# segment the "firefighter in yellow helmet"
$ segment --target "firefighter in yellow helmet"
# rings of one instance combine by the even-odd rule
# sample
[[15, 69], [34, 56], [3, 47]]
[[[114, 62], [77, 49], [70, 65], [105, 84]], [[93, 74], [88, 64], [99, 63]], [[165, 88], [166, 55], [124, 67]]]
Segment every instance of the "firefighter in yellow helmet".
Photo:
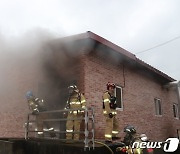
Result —
[[80, 125], [82, 120], [69, 120], [71, 119], [82, 118], [84, 114], [84, 110], [80, 110], [83, 109], [85, 109], [86, 101], [84, 96], [78, 89], [76, 85], [72, 85], [68, 87], [69, 92], [69, 96], [65, 110], [66, 109], [76, 109], [78, 110], [70, 111], [68, 113], [66, 125], [66, 139], [70, 139], [79, 140], [79, 133], [72, 133], [75, 132], [79, 132], [80, 130]]
[[116, 104], [116, 97], [114, 95], [114, 91], [116, 87], [114, 83], [109, 83], [108, 81], [107, 86], [107, 91], [104, 93], [103, 98], [103, 113], [106, 119], [106, 124], [105, 135], [105, 139], [107, 142], [111, 142], [113, 138], [116, 139], [117, 139], [117, 134], [119, 133], [118, 130], [118, 122], [116, 118], [116, 113], [117, 115], [116, 109], [117, 105]]

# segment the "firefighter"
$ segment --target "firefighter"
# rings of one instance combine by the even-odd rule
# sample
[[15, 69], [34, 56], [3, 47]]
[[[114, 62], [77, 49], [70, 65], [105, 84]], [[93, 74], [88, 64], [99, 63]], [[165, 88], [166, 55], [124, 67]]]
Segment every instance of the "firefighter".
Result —
[[82, 120], [69, 120], [71, 119], [82, 118], [85, 111], [80, 109], [85, 109], [86, 101], [84, 96], [83, 95], [78, 89], [76, 85], [72, 85], [68, 87], [69, 92], [69, 96], [65, 110], [66, 109], [76, 109], [78, 110], [70, 111], [68, 113], [66, 125], [66, 139], [70, 139], [79, 140], [79, 133], [72, 133], [75, 132], [79, 132], [80, 130], [80, 125]]
[[131, 125], [127, 125], [124, 129], [124, 131], [126, 134], [124, 138], [123, 143], [126, 143], [124, 144], [128, 146], [131, 145], [132, 147], [132, 143], [136, 140], [137, 140], [138, 136], [137, 136], [135, 127]]
[[143, 150], [142, 149], [138, 147], [134, 148], [132, 148], [132, 146], [134, 142], [138, 142], [141, 143], [141, 140], [139, 136], [136, 131], [135, 127], [131, 125], [127, 125], [124, 129], [124, 131], [126, 134], [123, 141], [125, 144], [127, 149], [127, 153], [130, 154], [143, 154]]
[[133, 143], [136, 142], [141, 142], [141, 141], [137, 134], [136, 135], [136, 130], [134, 126], [130, 125], [129, 125], [125, 127], [124, 130], [124, 131], [126, 134], [124, 138], [123, 143], [126, 144], [122, 147], [117, 147], [116, 150], [117, 152], [131, 154], [143, 154], [142, 149], [138, 148], [140, 147], [132, 148]]
[[55, 133], [52, 133], [54, 130], [54, 128], [50, 127], [49, 126], [47, 123], [45, 123], [46, 129], [43, 127], [43, 120], [48, 118], [47, 115], [48, 114], [37, 114], [40, 112], [46, 111], [46, 106], [45, 108], [44, 100], [42, 99], [37, 98], [34, 96], [32, 91], [28, 91], [26, 94], [26, 96], [28, 103], [29, 108], [32, 112], [33, 115], [36, 115], [36, 120], [37, 124], [36, 122], [37, 128], [35, 130], [39, 132], [37, 133], [39, 137], [44, 137], [44, 131], [47, 131], [52, 132], [50, 133], [51, 137], [55, 137], [56, 136]]
[[108, 82], [107, 85], [107, 91], [104, 93], [103, 98], [103, 113], [106, 119], [106, 125], [105, 134], [105, 138], [106, 142], [112, 142], [112, 139], [119, 139], [117, 138], [118, 130], [118, 122], [116, 118], [116, 113], [117, 115], [116, 109], [117, 105], [116, 104], [116, 97], [114, 95], [114, 91], [116, 87], [114, 83], [112, 83]]

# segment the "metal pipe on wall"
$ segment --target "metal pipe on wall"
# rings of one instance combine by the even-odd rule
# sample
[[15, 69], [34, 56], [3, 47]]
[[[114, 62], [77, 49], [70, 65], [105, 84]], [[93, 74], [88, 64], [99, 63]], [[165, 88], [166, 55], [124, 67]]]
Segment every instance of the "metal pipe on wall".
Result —
[[176, 82], [169, 83], [163, 86], [163, 87], [168, 89], [173, 88], [175, 88], [177, 93], [178, 105], [178, 117], [180, 120], [180, 81]]
[[178, 81], [176, 86], [177, 90], [178, 104], [178, 117], [180, 120], [180, 81]]

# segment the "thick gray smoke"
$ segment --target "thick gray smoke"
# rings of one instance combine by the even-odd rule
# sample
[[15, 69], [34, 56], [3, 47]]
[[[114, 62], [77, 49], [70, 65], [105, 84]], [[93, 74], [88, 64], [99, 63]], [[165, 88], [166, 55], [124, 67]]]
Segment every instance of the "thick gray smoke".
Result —
[[0, 132], [0, 136], [12, 137], [16, 137], [23, 136], [24, 132], [23, 125], [26, 120], [27, 113], [29, 112], [27, 101], [25, 95], [28, 90], [32, 90], [35, 96], [41, 98], [45, 100], [45, 104], [48, 110], [61, 109], [65, 107], [66, 101], [68, 97], [68, 93], [67, 88], [70, 84], [74, 83], [80, 85], [79, 79], [82, 75], [80, 70], [81, 68], [80, 61], [76, 47], [68, 45], [68, 41], [63, 43], [61, 40], [55, 39], [54, 35], [43, 30], [39, 30], [31, 31], [22, 36], [9, 38], [5, 38], [4, 36], [0, 35], [0, 113], [1, 119], [0, 124], [1, 128]]
[[11, 137], [16, 137], [23, 136], [24, 132], [23, 127], [28, 112], [28, 108], [27, 101], [25, 97], [26, 90], [32, 90], [37, 96], [38, 90], [39, 74], [43, 73], [41, 66], [41, 53], [43, 52], [42, 48], [43, 44], [52, 39], [53, 35], [45, 31], [41, 30], [36, 30], [28, 32], [22, 36], [8, 38], [0, 34], [0, 118], [1, 116], [0, 125], [1, 129], [0, 130], [0, 136]]
[[81, 73], [80, 69], [81, 69], [79, 54], [77, 53], [75, 48], [74, 47], [72, 51], [70, 50], [69, 49], [69, 45], [66, 45], [65, 42], [58, 41], [54, 40], [53, 40], [48, 43], [44, 45], [41, 60], [41, 67], [43, 72], [42, 77], [39, 83], [39, 95], [44, 97], [48, 102], [49, 108], [50, 109], [64, 108], [66, 101], [68, 98], [68, 94], [67, 87], [71, 84], [76, 84], [80, 85], [79, 80]]
[[59, 107], [60, 108], [64, 107], [67, 97], [67, 86], [72, 83], [77, 83], [78, 73], [74, 73], [79, 70], [77, 57], [72, 55], [66, 51], [66, 47], [61, 44], [60, 41], [55, 40], [54, 35], [42, 30], [34, 30], [36, 31], [31, 31], [20, 37], [6, 39], [1, 34], [0, 41], [0, 100], [1, 112], [6, 111], [14, 111], [14, 106], [18, 111], [23, 110], [25, 104], [25, 94], [27, 90], [32, 90], [36, 96], [45, 99], [47, 105], [52, 109]]
[[22, 36], [9, 38], [5, 38], [4, 36], [0, 35], [0, 114], [1, 118], [0, 125], [1, 129], [0, 132], [0, 136], [11, 137], [16, 137], [23, 136], [24, 134], [23, 126], [26, 121], [26, 117], [29, 112], [27, 101], [25, 95], [28, 90], [32, 90], [35, 96], [41, 98], [45, 100], [45, 104], [48, 110], [63, 109], [65, 105], [68, 98], [68, 93], [67, 88], [71, 83], [78, 84], [80, 88], [82, 86], [79, 82], [82, 75], [79, 54], [77, 47], [73, 45], [71, 41], [63, 41], [55, 38], [55, 35], [40, 29], [38, 30], [31, 31]]

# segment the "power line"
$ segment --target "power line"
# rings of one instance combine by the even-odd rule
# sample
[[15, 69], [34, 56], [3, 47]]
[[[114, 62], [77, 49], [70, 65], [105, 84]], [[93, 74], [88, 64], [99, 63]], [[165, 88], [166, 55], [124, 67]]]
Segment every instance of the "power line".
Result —
[[156, 48], [167, 44], [175, 40], [180, 39], [180, 36], [179, 36], [177, 37], [176, 37], [170, 40], [163, 43], [157, 45], [148, 49], [135, 53], [136, 54], [138, 54], [143, 53]]

